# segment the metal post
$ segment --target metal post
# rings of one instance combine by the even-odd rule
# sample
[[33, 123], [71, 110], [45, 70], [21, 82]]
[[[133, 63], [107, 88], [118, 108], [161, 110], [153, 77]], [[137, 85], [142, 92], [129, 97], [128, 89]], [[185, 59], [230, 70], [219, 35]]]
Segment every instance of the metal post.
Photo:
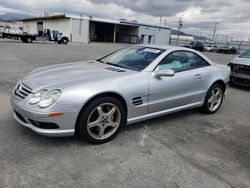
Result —
[[115, 23], [114, 28], [113, 39], [113, 43], [117, 42], [116, 41], [116, 25]]
[[82, 26], [83, 18], [83, 14], [81, 12], [80, 16], [79, 27], [79, 33], [81, 36], [82, 32]]
[[162, 21], [162, 17], [161, 15], [160, 20], [159, 26], [161, 26]]
[[215, 23], [214, 29], [213, 36], [212, 40], [214, 41], [215, 33], [216, 33], [217, 25], [219, 23], [215, 22], [214, 25]]

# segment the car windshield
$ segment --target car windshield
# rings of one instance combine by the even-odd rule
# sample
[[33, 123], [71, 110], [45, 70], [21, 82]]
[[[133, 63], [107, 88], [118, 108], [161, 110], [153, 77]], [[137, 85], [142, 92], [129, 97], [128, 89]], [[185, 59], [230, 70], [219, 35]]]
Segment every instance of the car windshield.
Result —
[[131, 48], [127, 48], [119, 50], [109, 55], [97, 60], [98, 61], [111, 65], [128, 69], [132, 70], [139, 71], [143, 70], [145, 68], [156, 59], [159, 55], [163, 53], [164, 50], [162, 49], [147, 47], [129, 47]]
[[239, 56], [241, 58], [250, 58], [250, 49], [246, 51]]

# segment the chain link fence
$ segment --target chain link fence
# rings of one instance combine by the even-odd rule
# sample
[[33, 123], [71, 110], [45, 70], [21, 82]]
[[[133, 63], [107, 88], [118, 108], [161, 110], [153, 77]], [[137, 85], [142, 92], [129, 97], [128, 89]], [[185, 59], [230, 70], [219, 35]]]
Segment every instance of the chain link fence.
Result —
[[[250, 49], [250, 42], [248, 41], [214, 41], [199, 41], [201, 42], [205, 45], [203, 46], [211, 45], [221, 47], [225, 46], [229, 47], [233, 47], [237, 49], [237, 53], [243, 53], [245, 50]], [[177, 39], [170, 38], [169, 44], [171, 45], [184, 46], [194, 41], [198, 41], [197, 40], [183, 39], [179, 39], [177, 45]]]

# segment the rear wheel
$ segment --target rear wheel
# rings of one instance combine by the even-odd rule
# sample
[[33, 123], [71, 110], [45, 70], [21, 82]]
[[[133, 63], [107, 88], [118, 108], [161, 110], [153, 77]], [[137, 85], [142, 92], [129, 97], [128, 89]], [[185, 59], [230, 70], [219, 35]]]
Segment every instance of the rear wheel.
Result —
[[202, 107], [202, 111], [209, 114], [215, 113], [220, 107], [223, 101], [224, 93], [224, 89], [222, 85], [220, 84], [213, 84], [208, 91], [206, 95], [206, 97], [204, 103]]
[[79, 135], [87, 140], [92, 143], [99, 144], [104, 143], [112, 139], [117, 135], [121, 128], [126, 122], [125, 112], [123, 107], [121, 103], [115, 98], [111, 97], [100, 97], [89, 104], [82, 110], [77, 121], [76, 130]]
[[32, 43], [33, 42], [32, 38], [29, 37], [26, 39], [27, 43]]

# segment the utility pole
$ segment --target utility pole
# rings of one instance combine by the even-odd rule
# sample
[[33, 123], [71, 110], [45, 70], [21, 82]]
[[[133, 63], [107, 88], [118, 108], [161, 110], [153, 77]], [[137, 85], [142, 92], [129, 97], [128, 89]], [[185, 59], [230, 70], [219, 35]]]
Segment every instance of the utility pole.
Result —
[[83, 13], [80, 13], [80, 17], [79, 28], [79, 33], [81, 36], [82, 32], [82, 27], [83, 17]]
[[183, 18], [179, 18], [179, 20], [177, 22], [179, 23], [178, 28], [178, 32], [176, 44], [178, 47], [179, 38], [181, 27], [183, 26], [182, 19]]
[[216, 30], [217, 28], [217, 24], [219, 23], [215, 22], [214, 25], [214, 29], [212, 41], [213, 40], [214, 42]]
[[161, 26], [162, 22], [162, 15], [160, 18], [160, 22], [159, 26]]
[[167, 22], [166, 24], [167, 20], [165, 18], [164, 23], [164, 27], [166, 27], [166, 26]]

